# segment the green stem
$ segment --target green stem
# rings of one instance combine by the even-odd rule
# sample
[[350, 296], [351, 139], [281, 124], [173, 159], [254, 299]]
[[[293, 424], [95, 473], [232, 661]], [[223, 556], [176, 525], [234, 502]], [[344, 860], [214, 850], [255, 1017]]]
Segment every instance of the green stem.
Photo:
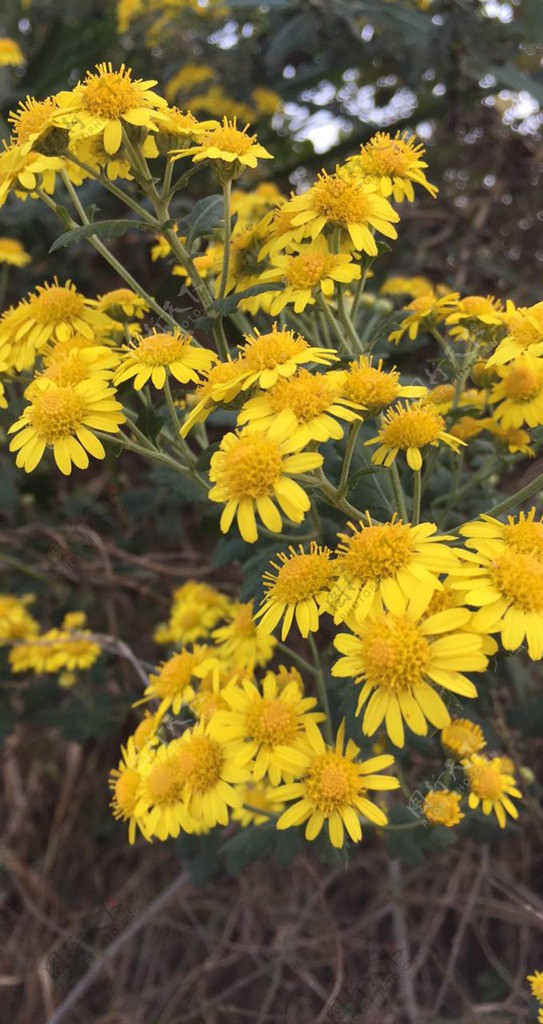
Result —
[[345, 497], [338, 497], [336, 488], [329, 481], [321, 470], [318, 480], [318, 487], [321, 492], [330, 505], [337, 508], [345, 514], [349, 516], [353, 516], [360, 521], [363, 517], [364, 513], [347, 501]]
[[333, 747], [334, 740], [332, 723], [330, 707], [326, 685], [322, 669], [318, 649], [313, 634], [310, 632], [308, 636], [308, 643], [311, 651], [315, 666], [315, 674], [317, 690], [322, 709], [326, 715], [326, 719], [324, 723], [324, 730], [327, 743]]
[[395, 459], [389, 467], [396, 506], [396, 510], [404, 523], [408, 523], [408, 519], [405, 500], [399, 474], [398, 468]]
[[341, 284], [337, 284], [338, 308], [339, 319], [354, 347], [354, 351], [350, 354], [354, 356], [362, 351], [362, 346], [361, 341], [354, 327], [346, 308], [343, 287]]
[[243, 808], [248, 811], [257, 815], [261, 815], [266, 817], [272, 820], [276, 820], [279, 816], [278, 812], [275, 814], [266, 810], [259, 808], [247, 803], [243, 803]]
[[368, 278], [372, 263], [368, 263], [362, 273], [355, 292], [351, 313], [351, 318], [356, 325], [356, 317], [358, 313], [359, 306], [363, 292], [364, 292], [366, 283]]
[[154, 230], [158, 230], [160, 225], [144, 207], [111, 181], [104, 174], [96, 174], [93, 168], [80, 160], [71, 154], [67, 153], [66, 158], [83, 170], [87, 172], [91, 178], [97, 181], [107, 190], [114, 195], [134, 212]]
[[328, 305], [324, 299], [319, 298], [318, 305], [325, 317], [332, 331], [332, 343], [334, 343], [334, 338], [339, 353], [349, 358], [351, 354], [348, 349], [340, 325], [333, 315]]
[[417, 526], [420, 521], [421, 499], [421, 485], [422, 477], [421, 470], [414, 470], [413, 489], [412, 525]]
[[362, 425], [361, 420], [356, 420], [350, 424], [349, 432], [344, 459], [340, 478], [336, 493], [336, 497], [340, 499], [344, 497], [348, 490], [348, 486], [349, 474], [357, 438]]
[[230, 212], [231, 198], [231, 181], [230, 179], [223, 184], [224, 216], [224, 242], [222, 272], [218, 292], [218, 299], [222, 300], [225, 295], [228, 278], [231, 241], [231, 216]]
[[175, 407], [172, 394], [168, 374], [164, 384], [164, 391], [171, 421], [174, 433], [174, 438], [178, 439], [179, 437], [180, 426], [177, 411]]
[[147, 448], [140, 445], [121, 434], [111, 434], [96, 430], [93, 432], [103, 440], [111, 443], [115, 441], [119, 443], [125, 448], [142, 456], [147, 459], [166, 465], [170, 468], [175, 470], [185, 477], [188, 476], [193, 479], [201, 485], [207, 491], [207, 485], [199, 475], [194, 473], [188, 466], [185, 466], [164, 453], [152, 448]]
[[543, 473], [537, 475], [533, 481], [517, 492], [495, 505], [485, 511], [485, 515], [497, 516], [521, 504], [543, 488]]
[[304, 658], [281, 641], [277, 640], [276, 645], [278, 649], [289, 657], [304, 671], [316, 676], [319, 671]]

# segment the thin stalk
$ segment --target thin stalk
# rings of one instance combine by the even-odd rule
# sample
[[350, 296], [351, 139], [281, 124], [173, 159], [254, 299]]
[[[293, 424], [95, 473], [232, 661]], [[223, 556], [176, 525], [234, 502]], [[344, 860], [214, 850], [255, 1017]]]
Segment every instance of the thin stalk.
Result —
[[164, 386], [164, 392], [166, 399], [168, 410], [174, 433], [174, 437], [178, 440], [180, 427], [178, 415], [174, 403], [168, 375], [167, 374]]
[[354, 347], [353, 356], [362, 351], [362, 346], [361, 341], [354, 327], [346, 307], [342, 284], [337, 284], [338, 310], [339, 319]]
[[327, 743], [332, 747], [334, 742], [331, 714], [327, 690], [321, 665], [319, 654], [315, 640], [311, 631], [308, 636], [308, 643], [311, 651], [315, 666], [315, 676], [318, 696], [323, 710], [326, 716], [324, 724], [324, 730]]
[[277, 640], [276, 647], [290, 658], [304, 671], [316, 676], [317, 674], [317, 669], [304, 658], [281, 641]]
[[543, 472], [532, 481], [514, 494], [505, 499], [501, 502], [484, 511], [486, 515], [496, 516], [513, 508], [521, 504], [543, 488]]
[[332, 338], [336, 343], [338, 351], [339, 352], [348, 358], [351, 354], [346, 346], [344, 337], [340, 325], [334, 316], [325, 300], [319, 299], [318, 305], [325, 317], [332, 331]]
[[276, 820], [279, 816], [278, 812], [275, 814], [266, 810], [262, 808], [258, 808], [248, 803], [244, 803], [243, 808], [248, 811], [257, 815], [262, 815], [266, 817], [271, 820]]
[[223, 184], [224, 218], [224, 244], [222, 270], [217, 299], [222, 300], [225, 295], [228, 277], [231, 242], [231, 216], [230, 212], [231, 200], [231, 181], [230, 179]]
[[81, 161], [72, 154], [68, 153], [65, 157], [81, 169], [85, 171], [94, 179], [131, 209], [154, 230], [158, 230], [160, 226], [158, 221], [140, 204], [129, 195], [111, 181], [104, 174], [96, 174], [92, 167]]
[[399, 514], [401, 519], [405, 523], [409, 522], [406, 507], [405, 500], [399, 474], [398, 468], [395, 459], [389, 467], [396, 506], [396, 510]]
[[358, 284], [355, 293], [351, 311], [351, 317], [356, 325], [356, 318], [361, 298], [364, 291], [371, 267], [371, 263], [365, 267]]
[[350, 424], [349, 432], [341, 474], [336, 493], [337, 498], [341, 499], [347, 493], [350, 468], [358, 434], [362, 425], [362, 420], [356, 420]]

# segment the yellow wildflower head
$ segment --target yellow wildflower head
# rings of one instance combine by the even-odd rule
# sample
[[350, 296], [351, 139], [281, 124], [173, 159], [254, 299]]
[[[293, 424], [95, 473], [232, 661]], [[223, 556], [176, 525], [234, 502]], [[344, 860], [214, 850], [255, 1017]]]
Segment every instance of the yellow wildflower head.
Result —
[[441, 733], [441, 742], [447, 751], [459, 758], [464, 758], [480, 751], [487, 745], [482, 730], [476, 723], [464, 718], [453, 718], [450, 723]]
[[423, 145], [416, 142], [416, 137], [405, 131], [397, 131], [394, 137], [385, 132], [379, 132], [367, 143], [362, 146], [358, 155], [349, 158], [348, 165], [350, 172], [354, 175], [360, 175], [376, 183], [383, 196], [392, 196], [397, 203], [405, 199], [414, 202], [414, 184], [420, 184], [435, 199], [438, 189], [428, 181], [425, 174], [427, 164], [423, 159], [425, 152]]
[[461, 822], [465, 815], [460, 811], [461, 794], [445, 789], [431, 790], [426, 794], [424, 802], [423, 811], [425, 818], [433, 824], [442, 825], [448, 827], [453, 827]]
[[500, 827], [504, 828], [506, 824], [506, 813], [514, 819], [518, 818], [518, 810], [511, 800], [511, 796], [521, 799], [521, 794], [516, 786], [514, 777], [506, 770], [500, 757], [487, 758], [483, 755], [473, 754], [464, 763], [470, 786], [470, 791], [468, 800], [470, 809], [475, 809], [480, 806], [484, 815], [495, 813]]
[[134, 377], [134, 390], [140, 390], [150, 380], [156, 388], [163, 388], [169, 373], [182, 384], [199, 381], [199, 373], [209, 369], [216, 359], [215, 354], [210, 350], [196, 346], [192, 336], [180, 330], [171, 331], [167, 333], [154, 330], [148, 335], [137, 335], [131, 344], [123, 347], [121, 363], [114, 380], [117, 385]]
[[377, 365], [373, 365], [373, 358], [361, 355], [357, 360], [350, 363], [348, 372], [343, 374], [342, 381], [342, 391], [346, 398], [358, 403], [366, 408], [368, 416], [374, 416], [381, 412], [393, 401], [400, 398], [418, 398], [424, 396], [426, 392], [426, 388], [422, 386], [408, 386], [400, 384], [400, 374], [394, 367], [388, 371], [383, 370], [383, 360], [379, 358]]
[[295, 619], [302, 636], [306, 637], [319, 629], [319, 617], [328, 607], [328, 590], [334, 578], [335, 566], [328, 548], [318, 546], [313, 540], [307, 553], [300, 544], [298, 552], [290, 545], [287, 553], [282, 552], [277, 555], [278, 562], [270, 562], [275, 573], [265, 571], [263, 578], [266, 593], [260, 609], [255, 618], [260, 619], [259, 630], [265, 633], [271, 633], [282, 619], [281, 640], [285, 640]]
[[16, 239], [3, 236], [0, 239], [0, 264], [21, 268], [25, 266], [31, 261], [31, 257], [26, 251], [21, 243]]
[[377, 436], [365, 442], [366, 445], [380, 445], [372, 457], [372, 462], [378, 465], [391, 466], [399, 451], [405, 452], [407, 463], [413, 471], [421, 470], [422, 462], [421, 450], [429, 445], [435, 447], [441, 442], [447, 444], [456, 454], [463, 442], [445, 431], [445, 422], [442, 416], [432, 408], [420, 403], [402, 406], [400, 403], [385, 414], [384, 420]]
[[257, 142], [256, 136], [248, 134], [249, 124], [239, 130], [235, 116], [231, 121], [225, 116], [221, 124], [199, 134], [194, 146], [179, 150], [172, 150], [170, 156], [176, 158], [193, 155], [193, 162], [209, 160], [218, 162], [218, 175], [226, 180], [231, 180], [238, 177], [246, 167], [255, 168], [259, 159], [272, 159], [272, 155]]
[[230, 669], [237, 670], [252, 670], [256, 667], [263, 667], [271, 660], [276, 643], [274, 638], [263, 634], [257, 630], [254, 615], [253, 601], [242, 603], [232, 603], [226, 615], [227, 621], [225, 625], [217, 627], [211, 634], [216, 645], [216, 652], [221, 662]]
[[262, 281], [278, 281], [283, 283], [283, 289], [271, 303], [270, 310], [272, 315], [278, 314], [289, 304], [293, 304], [295, 313], [303, 312], [308, 304], [314, 304], [320, 294], [329, 299], [333, 294], [337, 282], [347, 284], [361, 277], [361, 267], [353, 261], [349, 253], [335, 253], [330, 250], [326, 239], [321, 235], [313, 243], [304, 246], [300, 245], [297, 250], [285, 255], [276, 255], [271, 260], [273, 268], [262, 273]]

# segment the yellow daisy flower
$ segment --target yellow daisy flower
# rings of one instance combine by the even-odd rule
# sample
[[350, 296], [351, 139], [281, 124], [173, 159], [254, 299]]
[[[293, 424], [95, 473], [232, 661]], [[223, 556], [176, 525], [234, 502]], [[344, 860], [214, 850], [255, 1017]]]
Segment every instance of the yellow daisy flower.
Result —
[[442, 588], [439, 578], [440, 574], [447, 573], [459, 565], [458, 556], [447, 544], [449, 539], [438, 534], [434, 523], [421, 523], [415, 527], [394, 518], [389, 523], [373, 525], [367, 512], [367, 523], [360, 520], [358, 524], [348, 523], [351, 533], [340, 533], [335, 565], [336, 580], [330, 591], [329, 602], [335, 610], [334, 622], [345, 621], [354, 610], [358, 620], [383, 607], [401, 614], [404, 602], [416, 592], [418, 606], [421, 612], [426, 609], [435, 591]]
[[245, 785], [239, 787], [239, 792], [242, 803], [241, 807], [232, 811], [232, 819], [239, 822], [243, 828], [253, 825], [257, 825], [269, 822], [271, 815], [275, 815], [283, 810], [284, 804], [274, 800], [274, 788], [264, 783], [249, 782]]
[[413, 185], [419, 184], [428, 191], [434, 199], [439, 190], [426, 179], [425, 171], [428, 165], [423, 159], [425, 152], [423, 145], [416, 143], [416, 137], [405, 131], [397, 131], [394, 137], [385, 132], [379, 132], [367, 143], [361, 146], [360, 153], [348, 159], [347, 166], [353, 175], [358, 174], [376, 184], [383, 196], [392, 196], [397, 203], [406, 200], [413, 202], [415, 197]]
[[119, 361], [118, 354], [106, 346], [97, 344], [93, 345], [84, 336], [75, 336], [66, 342], [61, 342], [45, 350], [43, 354], [44, 370], [26, 389], [25, 396], [30, 400], [35, 392], [39, 392], [38, 381], [44, 378], [52, 381], [60, 387], [72, 387], [85, 380], [93, 378], [110, 381]]
[[211, 458], [209, 477], [214, 486], [208, 493], [209, 500], [224, 504], [220, 524], [222, 533], [228, 532], [235, 516], [242, 539], [253, 544], [259, 537], [255, 515], [257, 512], [267, 530], [276, 533], [282, 530], [282, 513], [294, 524], [302, 523], [311, 503], [307, 494], [292, 477], [319, 468], [324, 458], [318, 453], [300, 451], [301, 446], [290, 438], [290, 428], [282, 423], [272, 425], [266, 433], [247, 427], [241, 432], [227, 434], [222, 439], [219, 450]]
[[458, 297], [453, 311], [447, 314], [445, 321], [451, 336], [457, 340], [468, 340], [475, 329], [479, 331], [485, 328], [496, 327], [502, 327], [504, 320], [504, 313], [501, 301], [492, 296], [483, 297], [478, 295], [462, 297]]
[[525, 353], [506, 366], [498, 368], [500, 381], [491, 388], [489, 402], [497, 407], [493, 410], [493, 418], [505, 428], [519, 428], [526, 424], [531, 428], [543, 425], [543, 358], [536, 358], [529, 353]]
[[310, 723], [316, 723], [324, 720], [326, 715], [316, 710], [317, 702], [315, 698], [301, 696], [297, 685], [293, 682], [279, 690], [275, 678], [269, 674], [262, 686], [262, 693], [253, 682], [245, 680], [241, 686], [227, 687], [222, 694], [228, 706], [228, 710], [216, 712], [209, 725], [210, 734], [222, 742], [227, 744], [236, 764], [249, 765], [252, 777], [257, 783], [267, 777], [274, 787], [284, 779], [300, 773], [307, 761], [306, 752], [308, 743], [307, 732]]
[[470, 698], [478, 696], [475, 685], [463, 674], [467, 671], [484, 671], [489, 663], [483, 651], [483, 637], [464, 629], [470, 618], [468, 609], [459, 608], [446, 610], [430, 616], [421, 615], [416, 595], [408, 602], [404, 597], [401, 612], [399, 599], [396, 614], [376, 610], [354, 626], [354, 634], [338, 634], [333, 641], [335, 646], [344, 656], [332, 667], [332, 675], [342, 678], [352, 678], [361, 686], [357, 714], [366, 706], [361, 728], [365, 735], [373, 736], [385, 720], [389, 738], [398, 747], [404, 746], [404, 721], [416, 735], [427, 735], [427, 720], [437, 728], [444, 729], [450, 722], [450, 715], [436, 687]]
[[0, 645], [8, 644], [13, 641], [26, 640], [37, 635], [40, 626], [28, 610], [28, 605], [34, 601], [34, 596], [26, 595], [22, 598], [6, 594], [0, 594]]
[[183, 645], [209, 637], [212, 630], [228, 611], [230, 606], [230, 600], [210, 585], [190, 580], [182, 586], [174, 591], [169, 620], [157, 627], [154, 637], [157, 643]]
[[[186, 806], [184, 778], [180, 771], [179, 756], [180, 739], [175, 739], [168, 744], [155, 747], [149, 746], [139, 752], [138, 763], [139, 781], [131, 807], [131, 813], [135, 818], [145, 838], [149, 840], [154, 836], [161, 840], [165, 840], [170, 837], [176, 838], [182, 829], [186, 831], [193, 831], [194, 823], [190, 817]], [[132, 782], [135, 788], [135, 778]]]
[[[244, 343], [240, 346], [238, 358], [235, 362], [238, 372], [240, 390], [246, 390], [256, 384], [261, 390], [267, 390], [275, 385], [280, 379], [293, 377], [304, 364], [313, 364], [326, 366], [338, 359], [335, 349], [311, 346], [301, 335], [286, 329], [280, 329], [274, 322], [271, 331], [261, 334], [255, 328], [254, 335], [244, 335]], [[224, 393], [233, 398], [230, 383], [226, 383]]]
[[62, 286], [55, 277], [53, 282], [41, 285], [16, 307], [12, 317], [0, 326], [0, 338], [8, 340], [14, 345], [28, 344], [38, 351], [49, 342], [65, 341], [73, 334], [80, 334], [94, 342], [96, 335], [105, 334], [111, 329], [111, 321], [96, 309], [96, 301], [84, 297], [69, 280]]
[[531, 552], [526, 552], [504, 545], [500, 553], [487, 554], [483, 551], [462, 553], [469, 565], [452, 570], [450, 586], [454, 589], [461, 591], [465, 602], [479, 609], [473, 617], [475, 626], [489, 633], [500, 633], [503, 647], [507, 650], [518, 650], [526, 639], [529, 658], [536, 661], [543, 657], [543, 561]]
[[18, 66], [24, 63], [25, 60], [24, 55], [17, 41], [8, 37], [0, 37], [0, 66]]
[[18, 240], [8, 237], [2, 236], [0, 239], [0, 264], [21, 268], [27, 265], [31, 261], [31, 257], [26, 251], [23, 246]]
[[393, 275], [387, 278], [379, 290], [380, 294], [393, 296], [398, 295], [406, 295], [412, 298], [419, 298], [426, 295], [435, 294], [435, 290], [431, 281], [427, 278], [423, 276], [416, 276], [410, 277], [398, 275]]
[[513, 552], [533, 555], [543, 563], [543, 514], [536, 518], [536, 509], [534, 505], [527, 513], [521, 511], [518, 516], [508, 515], [506, 523], [483, 513], [478, 520], [476, 520], [461, 527], [459, 531], [466, 540], [466, 547], [490, 556], [499, 556], [505, 548]]
[[14, 673], [32, 671], [37, 675], [57, 673], [64, 669], [70, 671], [88, 669], [95, 664], [101, 653], [100, 647], [91, 639], [92, 635], [88, 630], [84, 629], [85, 617], [83, 613], [70, 613], [64, 617], [61, 629], [54, 628], [40, 635], [31, 637], [27, 642], [20, 643], [13, 647], [9, 654], [9, 663]]
[[275, 792], [275, 799], [294, 802], [278, 819], [277, 828], [281, 830], [306, 823], [305, 836], [310, 841], [316, 839], [326, 822], [331, 844], [338, 849], [345, 844], [345, 829], [354, 843], [362, 840], [361, 816], [381, 828], [388, 824], [387, 816], [368, 796], [368, 790], [390, 790], [398, 788], [399, 782], [395, 777], [379, 774], [394, 763], [391, 755], [382, 755], [363, 761], [358, 760], [360, 750], [352, 740], [345, 741], [345, 727], [343, 721], [338, 730], [335, 747], [327, 747], [318, 728], [312, 728], [309, 733], [311, 752], [307, 755], [305, 771], [299, 781], [278, 787]]
[[183, 704], [187, 704], [194, 696], [197, 677], [207, 670], [211, 655], [209, 647], [194, 646], [193, 650], [185, 649], [173, 655], [159, 665], [157, 673], [149, 675], [149, 683], [144, 692], [144, 697], [136, 702], [134, 707], [153, 699], [160, 701], [156, 716], [157, 720], [161, 719], [167, 711], [171, 710], [174, 715], [178, 715]]
[[157, 389], [163, 388], [169, 373], [181, 383], [198, 382], [200, 372], [208, 370], [216, 359], [216, 355], [210, 350], [193, 345], [193, 336], [178, 329], [169, 333], [157, 332], [153, 329], [152, 333], [145, 335], [137, 335], [129, 346], [123, 346], [121, 363], [114, 380], [117, 385], [134, 377], [134, 390], [141, 390], [150, 380]]
[[516, 786], [514, 776], [507, 771], [502, 758], [498, 757], [488, 758], [483, 755], [473, 754], [470, 758], [463, 762], [469, 781], [470, 789], [468, 800], [469, 807], [473, 810], [480, 806], [484, 815], [495, 814], [501, 829], [506, 827], [506, 812], [514, 819], [518, 819], [519, 811], [509, 797], [521, 798], [522, 794]]
[[245, 167], [255, 168], [259, 159], [273, 159], [272, 155], [262, 146], [258, 144], [256, 136], [248, 134], [249, 124], [240, 131], [235, 117], [231, 120], [224, 116], [221, 124], [198, 135], [195, 145], [181, 150], [172, 150], [169, 156], [175, 160], [185, 156], [192, 155], [194, 163], [206, 160], [219, 161], [220, 171], [227, 174], [228, 178], [237, 178], [243, 171]]
[[528, 975], [526, 981], [527, 979], [530, 983], [531, 990], [534, 997], [538, 1002], [543, 1003], [543, 971], [535, 971], [532, 975]]
[[282, 619], [281, 640], [285, 640], [295, 619], [302, 636], [307, 637], [309, 633], [318, 631], [320, 613], [329, 610], [329, 590], [335, 574], [335, 564], [331, 559], [331, 550], [317, 545], [313, 540], [307, 553], [301, 544], [298, 551], [290, 545], [287, 553], [281, 552], [276, 555], [279, 563], [271, 561], [271, 565], [276, 573], [266, 571], [263, 576], [263, 583], [266, 593], [255, 619], [260, 619], [258, 629], [264, 633], [271, 633]]
[[522, 429], [514, 428], [510, 427], [506, 429], [490, 420], [487, 424], [486, 429], [495, 437], [498, 448], [505, 447], [510, 454], [515, 454], [519, 453], [531, 458], [535, 458], [536, 451], [530, 444], [531, 437], [530, 433]]
[[74, 140], [99, 136], [108, 154], [116, 154], [121, 147], [123, 136], [123, 128], [130, 130], [134, 127], [155, 131], [168, 103], [151, 89], [157, 82], [152, 80], [146, 81], [132, 78], [132, 72], [123, 65], [115, 72], [110, 62], [96, 64], [96, 72], [87, 72], [85, 79], [70, 92], [62, 92], [57, 95], [57, 101], [63, 117], [58, 117], [57, 123], [68, 127]]
[[455, 308], [458, 293], [451, 293], [438, 297], [432, 292], [416, 298], [403, 309], [407, 315], [403, 320], [400, 327], [389, 333], [388, 341], [397, 345], [403, 338], [406, 333], [411, 341], [416, 339], [420, 331], [428, 325], [436, 325], [443, 322], [448, 312]]
[[394, 367], [386, 372], [383, 368], [383, 360], [379, 359], [377, 365], [373, 365], [373, 357], [361, 355], [357, 360], [350, 362], [348, 371], [342, 373], [342, 394], [351, 401], [358, 403], [366, 409], [368, 416], [375, 416], [381, 412], [392, 402], [400, 398], [420, 398], [424, 396], [427, 390], [424, 386], [412, 385], [401, 385], [400, 380], [400, 374]]
[[157, 715], [146, 710], [143, 717], [139, 722], [132, 736], [129, 740], [133, 742], [134, 746], [137, 751], [144, 749], [147, 745], [158, 741], [157, 730], [160, 726], [160, 722]]
[[426, 794], [423, 807], [423, 813], [426, 819], [433, 824], [440, 825], [447, 827], [454, 827], [466, 816], [460, 811], [461, 794], [445, 789], [440, 790], [431, 790]]
[[[215, 408], [232, 400], [239, 392], [243, 379], [240, 375], [239, 361], [218, 362], [207, 370], [202, 370], [202, 380], [195, 390], [192, 396], [188, 396], [188, 400], [193, 402], [193, 408], [186, 418], [180, 430], [181, 437], [185, 438], [195, 424], [205, 421]], [[1, 336], [1, 320], [0, 322], [0, 338]]]
[[236, 226], [246, 227], [252, 225], [270, 211], [276, 208], [278, 204], [284, 201], [283, 195], [274, 183], [264, 181], [247, 191], [240, 189], [233, 189], [231, 196], [231, 213], [237, 216]]
[[461, 417], [454, 423], [450, 427], [450, 434], [466, 444], [484, 431], [489, 430], [492, 422], [490, 418], [486, 417], [479, 419], [467, 415]]
[[488, 359], [488, 366], [502, 365], [516, 359], [527, 352], [537, 356], [543, 351], [543, 301], [532, 306], [516, 309], [509, 301], [503, 319], [508, 333], [500, 342], [495, 351]]
[[97, 297], [97, 311], [104, 313], [114, 321], [122, 323], [137, 319], [141, 320], [150, 309], [146, 301], [129, 288], [117, 288]]
[[88, 453], [99, 460], [105, 458], [105, 451], [101, 442], [91, 430], [96, 429], [115, 434], [125, 419], [121, 405], [115, 400], [115, 390], [98, 378], [84, 380], [74, 386], [60, 386], [42, 376], [34, 382], [31, 401], [19, 419], [9, 428], [8, 433], [17, 433], [10, 443], [10, 450], [17, 452], [16, 465], [30, 473], [39, 463], [47, 446], [52, 448], [56, 464], [63, 474], [70, 475], [73, 463], [77, 468], [86, 469], [89, 464]]
[[67, 133], [61, 129], [55, 128], [55, 116], [58, 112], [58, 105], [55, 96], [39, 101], [28, 95], [25, 100], [20, 102], [16, 110], [9, 113], [8, 120], [12, 127], [12, 138], [23, 155], [33, 150], [39, 151], [48, 156], [61, 156], [63, 151], [67, 148]]
[[367, 440], [364, 445], [380, 445], [372, 457], [371, 462], [378, 465], [391, 466], [400, 451], [405, 452], [407, 464], [414, 472], [422, 468], [422, 457], [421, 450], [427, 446], [437, 447], [440, 442], [448, 445], [457, 454], [461, 445], [465, 446], [464, 442], [445, 431], [445, 422], [442, 416], [430, 407], [425, 407], [421, 402], [403, 406], [399, 403], [384, 414], [383, 422], [377, 437]]
[[331, 438], [339, 440], [343, 437], [344, 427], [337, 419], [351, 423], [360, 418], [363, 409], [360, 405], [342, 396], [342, 379], [340, 374], [316, 374], [303, 369], [289, 379], [281, 378], [273, 387], [249, 400], [243, 407], [238, 415], [238, 425], [250, 423], [265, 431], [275, 422], [282, 423], [284, 419], [291, 424], [293, 415], [296, 422], [292, 435], [303, 447], [313, 441], [325, 442]]
[[307, 305], [313, 305], [319, 293], [327, 298], [332, 297], [336, 283], [350, 283], [361, 278], [361, 267], [353, 261], [348, 253], [334, 253], [329, 249], [327, 241], [323, 236], [319, 236], [311, 245], [299, 246], [297, 250], [291, 253], [272, 257], [272, 269], [264, 271], [261, 276], [262, 282], [277, 281], [283, 284], [283, 289], [272, 301], [270, 311], [272, 315], [278, 314], [289, 304], [293, 304], [295, 313], [303, 312]]
[[263, 635], [256, 627], [254, 619], [254, 610], [253, 601], [243, 603], [232, 603], [226, 614], [227, 622], [213, 631], [212, 636], [215, 643], [215, 651], [220, 660], [228, 665], [229, 669], [242, 670], [252, 670], [257, 667], [263, 667], [271, 660], [277, 641], [272, 637]]
[[448, 752], [459, 758], [465, 758], [477, 753], [487, 745], [482, 730], [476, 723], [464, 718], [453, 718], [448, 726], [441, 731], [441, 743]]
[[357, 181], [338, 171], [331, 175], [322, 170], [314, 185], [305, 192], [288, 200], [288, 208], [295, 213], [291, 223], [294, 229], [304, 226], [304, 235], [314, 240], [326, 229], [339, 228], [344, 234], [342, 240], [348, 247], [375, 257], [379, 253], [374, 236], [375, 231], [395, 240], [398, 233], [392, 224], [399, 222], [399, 216], [387, 200], [379, 193], [377, 185], [363, 180]]
[[7, 145], [4, 141], [4, 148], [0, 152], [0, 208], [4, 204], [10, 193], [14, 191], [18, 197], [23, 199], [28, 196], [35, 197], [37, 187], [43, 189], [48, 195], [52, 195], [55, 189], [56, 175], [64, 167], [63, 160], [56, 156], [44, 156], [32, 150], [23, 153], [22, 147], [15, 144]]
[[146, 836], [142, 819], [135, 814], [141, 780], [138, 764], [138, 751], [132, 738], [129, 738], [127, 745], [121, 748], [121, 759], [117, 769], [112, 769], [109, 774], [109, 786], [113, 793], [110, 805], [114, 819], [128, 822], [128, 836], [130, 845], [134, 845], [137, 827]]

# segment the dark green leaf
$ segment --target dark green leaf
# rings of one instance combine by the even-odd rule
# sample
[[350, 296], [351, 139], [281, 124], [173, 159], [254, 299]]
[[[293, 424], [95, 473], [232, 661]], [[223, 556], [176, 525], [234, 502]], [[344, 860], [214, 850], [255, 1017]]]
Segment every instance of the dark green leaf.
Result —
[[196, 202], [190, 213], [178, 223], [178, 233], [187, 236], [186, 247], [190, 252], [195, 241], [202, 236], [209, 235], [214, 229], [223, 224], [224, 218], [223, 196], [219, 194], [206, 197]]
[[124, 219], [97, 221], [90, 224], [74, 228], [62, 234], [54, 241], [49, 250], [50, 253], [72, 244], [77, 244], [92, 236], [96, 236], [102, 239], [120, 237], [132, 229], [147, 226], [135, 220]]

